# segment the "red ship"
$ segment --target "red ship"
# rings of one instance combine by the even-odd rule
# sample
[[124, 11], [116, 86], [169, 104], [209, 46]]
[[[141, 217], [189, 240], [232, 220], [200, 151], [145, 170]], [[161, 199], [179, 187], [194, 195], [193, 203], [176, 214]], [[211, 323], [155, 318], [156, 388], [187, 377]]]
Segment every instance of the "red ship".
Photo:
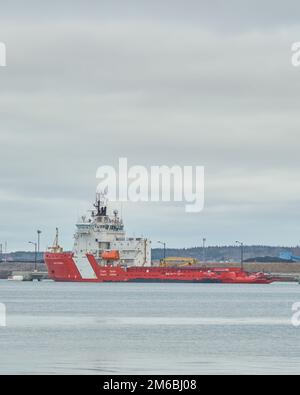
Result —
[[239, 268], [212, 268], [197, 266], [179, 266], [163, 267], [151, 264], [151, 244], [149, 240], [144, 238], [126, 238], [122, 219], [120, 219], [115, 209], [112, 216], [108, 214], [107, 200], [103, 194], [99, 194], [89, 217], [84, 216], [78, 221], [75, 236], [74, 248], [72, 252], [64, 252], [58, 243], [58, 232], [57, 232], [54, 244], [50, 251], [45, 253], [45, 260], [50, 278], [56, 281], [71, 282], [168, 282], [203, 283], [268, 284], [274, 281], [272, 277], [263, 273], [249, 273]]

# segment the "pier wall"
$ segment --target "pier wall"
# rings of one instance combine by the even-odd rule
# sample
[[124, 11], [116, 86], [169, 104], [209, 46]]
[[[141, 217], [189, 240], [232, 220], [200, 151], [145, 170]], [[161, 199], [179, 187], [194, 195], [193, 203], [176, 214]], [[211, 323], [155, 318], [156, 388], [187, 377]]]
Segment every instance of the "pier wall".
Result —
[[[35, 266], [34, 262], [25, 262], [27, 263], [21, 262], [0, 262], [0, 279], [6, 279], [13, 274], [12, 273], [12, 272], [19, 271], [30, 272], [34, 271], [35, 267]], [[37, 265], [37, 269], [39, 272], [43, 272], [47, 271], [47, 269], [46, 265], [42, 263], [38, 263]]]

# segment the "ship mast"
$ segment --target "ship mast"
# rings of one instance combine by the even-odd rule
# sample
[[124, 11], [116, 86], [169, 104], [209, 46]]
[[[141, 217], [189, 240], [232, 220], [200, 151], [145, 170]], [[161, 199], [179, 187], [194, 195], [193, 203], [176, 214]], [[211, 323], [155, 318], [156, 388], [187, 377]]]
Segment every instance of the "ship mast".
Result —
[[96, 194], [96, 200], [94, 206], [96, 209], [97, 210], [95, 216], [98, 217], [102, 217], [107, 215], [107, 202], [106, 193], [102, 192]]

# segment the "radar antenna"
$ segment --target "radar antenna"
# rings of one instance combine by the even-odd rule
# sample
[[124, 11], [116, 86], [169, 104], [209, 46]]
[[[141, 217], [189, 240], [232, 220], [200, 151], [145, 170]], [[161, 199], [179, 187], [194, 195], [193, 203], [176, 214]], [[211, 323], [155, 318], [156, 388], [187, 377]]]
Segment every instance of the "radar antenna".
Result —
[[107, 214], [107, 200], [106, 196], [107, 192], [106, 191], [104, 192], [96, 193], [96, 200], [94, 206], [96, 209], [97, 210], [96, 215], [98, 217], [106, 216]]

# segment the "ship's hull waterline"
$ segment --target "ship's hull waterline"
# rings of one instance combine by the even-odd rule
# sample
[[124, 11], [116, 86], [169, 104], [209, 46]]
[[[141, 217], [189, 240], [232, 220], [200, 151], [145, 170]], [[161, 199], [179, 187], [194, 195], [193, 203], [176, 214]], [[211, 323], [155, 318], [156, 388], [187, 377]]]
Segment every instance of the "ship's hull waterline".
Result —
[[233, 284], [268, 284], [274, 281], [271, 277], [262, 273], [248, 273], [238, 268], [225, 268], [185, 267], [160, 267], [156, 266], [146, 267], [123, 267], [119, 265], [100, 265], [92, 254], [83, 255], [79, 260], [73, 253], [45, 253], [45, 260], [50, 278], [55, 281], [64, 282], [119, 282], [164, 283], [203, 283], [210, 284], [214, 283]]

